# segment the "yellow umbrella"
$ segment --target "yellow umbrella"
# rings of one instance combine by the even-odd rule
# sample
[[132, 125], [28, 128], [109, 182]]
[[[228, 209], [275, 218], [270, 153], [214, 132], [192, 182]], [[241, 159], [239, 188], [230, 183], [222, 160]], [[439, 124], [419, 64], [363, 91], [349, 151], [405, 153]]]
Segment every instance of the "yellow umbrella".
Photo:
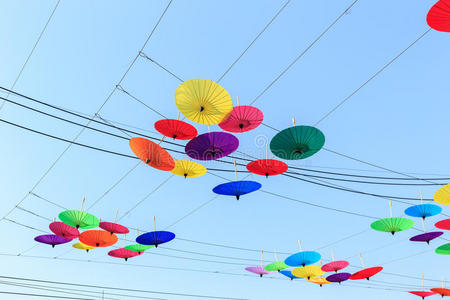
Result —
[[311, 278], [308, 280], [307, 278], [307, 281], [317, 284], [321, 286], [325, 284], [331, 283], [324, 278], [322, 277], [314, 277], [316, 278]]
[[434, 201], [440, 204], [446, 205], [450, 205], [450, 184], [447, 184], [436, 191], [433, 197]]
[[84, 244], [80, 242], [73, 244], [72, 246], [77, 249], [84, 250], [88, 251], [87, 252], [92, 249], [95, 249], [96, 247], [91, 246]]
[[312, 265], [308, 266], [300, 267], [298, 267], [292, 270], [292, 274], [297, 277], [300, 277], [305, 278], [308, 280], [312, 279], [310, 278], [318, 277], [324, 274], [324, 271], [321, 270], [321, 267]]
[[182, 114], [187, 118], [197, 123], [209, 125], [218, 124], [228, 118], [233, 109], [232, 99], [226, 90], [218, 84], [210, 80], [204, 79], [192, 79], [182, 83], [177, 89], [175, 93], [175, 103]]
[[180, 176], [189, 177], [197, 177], [202, 176], [206, 173], [207, 169], [202, 165], [196, 162], [188, 160], [179, 160], [175, 161], [175, 167], [171, 172], [176, 175]]

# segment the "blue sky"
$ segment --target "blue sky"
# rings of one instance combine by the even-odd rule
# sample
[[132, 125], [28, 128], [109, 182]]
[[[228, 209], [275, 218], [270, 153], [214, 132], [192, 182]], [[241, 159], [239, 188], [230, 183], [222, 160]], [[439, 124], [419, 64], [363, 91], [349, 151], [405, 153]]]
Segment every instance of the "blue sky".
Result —
[[[421, 174], [450, 174], [448, 156], [448, 71], [450, 67], [449, 34], [432, 31], [319, 125], [326, 137], [326, 148], [398, 171]], [[67, 1], [63, 0], [16, 86], [17, 91], [62, 107], [92, 115], [104, 101], [134, 57], [166, 6], [168, 1]], [[360, 0], [336, 25], [254, 104], [264, 112], [265, 123], [279, 129], [289, 127], [293, 116], [299, 124], [312, 125], [428, 29], [425, 18], [434, 1], [374, 1]], [[158, 253], [235, 263], [223, 264], [147, 254], [131, 260], [127, 266], [20, 257], [1, 257], [3, 275], [23, 276], [105, 285], [256, 299], [292, 298], [303, 294], [310, 299], [349, 299], [391, 297], [410, 299], [414, 297], [403, 292], [361, 288], [355, 284], [320, 288], [302, 281], [260, 279], [255, 276], [217, 274], [136, 266], [132, 264], [185, 269], [196, 269], [246, 275], [246, 261], [221, 259], [178, 252], [173, 249], [224, 256], [259, 260], [259, 253], [203, 245], [176, 239], [165, 249], [154, 249]], [[195, 213], [170, 228], [179, 238], [248, 248], [291, 253], [297, 251], [297, 240], [301, 239], [304, 249], [315, 249], [369, 228], [371, 220], [307, 206], [257, 191], [238, 202], [231, 198], [219, 197]], [[281, 7], [285, 1], [197, 1], [174, 0], [144, 51], [148, 55], [183, 79], [202, 78], [217, 80]], [[241, 104], [248, 104], [352, 2], [327, 0], [305, 1], [292, 0], [280, 15], [221, 82], [234, 99], [239, 96]], [[78, 209], [84, 196], [88, 207], [137, 162], [132, 160], [73, 146], [35, 189], [35, 193], [68, 208]], [[413, 231], [393, 236], [368, 230], [362, 234], [331, 246], [337, 258], [349, 258], [352, 265], [359, 265], [358, 253], [363, 251], [366, 266], [382, 264], [387, 272], [439, 280], [448, 275], [447, 258], [435, 255], [432, 249], [445, 241], [436, 241], [431, 247], [407, 242]], [[2, 193], [1, 215], [7, 213], [33, 186], [67, 144], [1, 124], [0, 129], [3, 145], [0, 149]], [[56, 1], [2, 1], [0, 5], [0, 36], [4, 42], [0, 50], [0, 85], [10, 88], [54, 6]], [[197, 179], [186, 180], [175, 176], [121, 221], [127, 226], [145, 229], [152, 228], [152, 217], [156, 215], [158, 228], [164, 228], [214, 196], [211, 189], [224, 180], [207, 175]], [[266, 179], [254, 175], [247, 178], [261, 182], [264, 190], [325, 206], [381, 217], [389, 216], [388, 202], [384, 199], [337, 191], [283, 177]], [[179, 82], [149, 61], [139, 58], [121, 86], [168, 117], [177, 118], [174, 94]], [[141, 164], [90, 211], [104, 219], [112, 219], [117, 209], [123, 214], [171, 175]], [[117, 90], [99, 114], [103, 117], [154, 132], [153, 125], [160, 117]], [[69, 139], [79, 133], [79, 128], [7, 104], [0, 112], [1, 118]], [[313, 167], [322, 170], [358, 169], [361, 174], [394, 175], [321, 150], [311, 158], [289, 165]], [[1, 224], [0, 252], [18, 254], [32, 247], [37, 232], [3, 220]], [[40, 244], [25, 254], [30, 255], [114, 262], [104, 248], [88, 254], [71, 250], [70, 244], [51, 249]], [[240, 137], [240, 151], [264, 158], [265, 147], [259, 141], [272, 139], [275, 132], [262, 126]], [[77, 141], [132, 155], [127, 142], [85, 131]], [[362, 186], [343, 183], [349, 187], [377, 193], [417, 197], [420, 187]], [[51, 219], [61, 210], [31, 195], [20, 206]], [[47, 221], [17, 209], [8, 217], [19, 222], [43, 230], [47, 230]], [[420, 280], [383, 274], [376, 277], [381, 281], [420, 286]], [[394, 203], [394, 214], [401, 216], [407, 205]], [[431, 198], [437, 187], [423, 187], [424, 197]], [[387, 264], [383, 263], [426, 250], [423, 254]], [[320, 250], [326, 260], [330, 257], [330, 247]], [[428, 229], [443, 216], [425, 222]], [[207, 132], [207, 126], [197, 125], [199, 132]], [[273, 255], [266, 252], [265, 261], [273, 261]], [[222, 173], [226, 178], [233, 179], [232, 174]]]

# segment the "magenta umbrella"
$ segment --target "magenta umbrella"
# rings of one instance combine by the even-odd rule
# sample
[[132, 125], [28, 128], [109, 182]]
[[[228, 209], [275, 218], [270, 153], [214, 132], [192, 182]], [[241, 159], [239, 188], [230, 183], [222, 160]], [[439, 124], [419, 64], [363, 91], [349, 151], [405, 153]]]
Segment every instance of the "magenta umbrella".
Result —
[[57, 235], [51, 234], [47, 234], [49, 235], [41, 235], [34, 238], [35, 241], [42, 243], [51, 245], [54, 249], [55, 245], [57, 245], [67, 243], [73, 240], [61, 237]]
[[237, 149], [239, 145], [239, 141], [236, 137], [231, 134], [223, 132], [211, 132], [209, 133], [202, 134], [189, 141], [185, 148], [185, 151], [188, 156], [194, 159], [201, 160], [214, 160], [228, 155], [232, 153]]

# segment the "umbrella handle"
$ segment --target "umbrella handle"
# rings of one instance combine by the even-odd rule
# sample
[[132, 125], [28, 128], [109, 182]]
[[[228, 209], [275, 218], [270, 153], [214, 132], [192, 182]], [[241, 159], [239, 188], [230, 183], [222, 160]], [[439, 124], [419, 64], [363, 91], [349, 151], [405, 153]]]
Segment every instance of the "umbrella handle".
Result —
[[116, 211], [116, 212], [114, 220], [114, 223], [116, 223], [119, 210], [118, 208]]
[[300, 251], [302, 251], [302, 247], [300, 239], [298, 241]]
[[295, 117], [292, 117], [293, 126], [296, 126]]
[[389, 202], [390, 216], [392, 219], [392, 201], [390, 200]]
[[154, 231], [156, 231], [156, 218], [154, 215], [153, 219], [154, 225]]
[[83, 197], [81, 205], [81, 211], [83, 211], [83, 207], [85, 202], [85, 197]]
[[239, 106], [239, 96], [236, 96], [237, 100], [237, 106]]
[[365, 268], [364, 259], [363, 261], [362, 255], [360, 252], [359, 255], [361, 262], [362, 267]]

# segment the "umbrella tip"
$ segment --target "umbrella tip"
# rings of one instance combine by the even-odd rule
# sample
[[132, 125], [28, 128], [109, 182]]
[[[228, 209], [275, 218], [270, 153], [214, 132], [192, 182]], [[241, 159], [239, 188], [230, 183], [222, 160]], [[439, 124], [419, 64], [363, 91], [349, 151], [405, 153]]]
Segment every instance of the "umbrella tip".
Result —
[[236, 195], [236, 199], [239, 200], [240, 199], [240, 195]]
[[200, 108], [200, 112], [202, 112], [205, 108], [202, 106]]
[[158, 246], [158, 244], [155, 244], [155, 248], [159, 247]]
[[175, 134], [172, 136], [174, 140], [175, 138], [176, 140], [177, 135]]
[[260, 274], [261, 279], [263, 276], [263, 274]]
[[395, 233], [395, 231], [392, 231], [391, 234], [394, 235]]
[[322, 287], [322, 284], [320, 284], [320, 287]]
[[267, 179], [269, 175], [269, 174], [270, 173], [266, 173], [265, 175]]
[[79, 226], [77, 223], [76, 228], [79, 229], [80, 225]]
[[429, 239], [428, 241], [425, 242], [429, 245], [430, 243]]
[[96, 243], [96, 247], [100, 246], [99, 245], [99, 243]]
[[129, 258], [125, 258], [125, 261], [129, 260], [127, 259]]
[[89, 252], [89, 249], [86, 249], [86, 252]]
[[56, 247], [54, 246], [56, 245], [52, 244], [52, 248]]
[[240, 123], [239, 126], [240, 129], [243, 129], [244, 125], [245, 124]]
[[184, 178], [186, 179], [188, 174], [186, 173], [184, 173]]
[[145, 163], [148, 164], [150, 161], [150, 159], [146, 159]]

